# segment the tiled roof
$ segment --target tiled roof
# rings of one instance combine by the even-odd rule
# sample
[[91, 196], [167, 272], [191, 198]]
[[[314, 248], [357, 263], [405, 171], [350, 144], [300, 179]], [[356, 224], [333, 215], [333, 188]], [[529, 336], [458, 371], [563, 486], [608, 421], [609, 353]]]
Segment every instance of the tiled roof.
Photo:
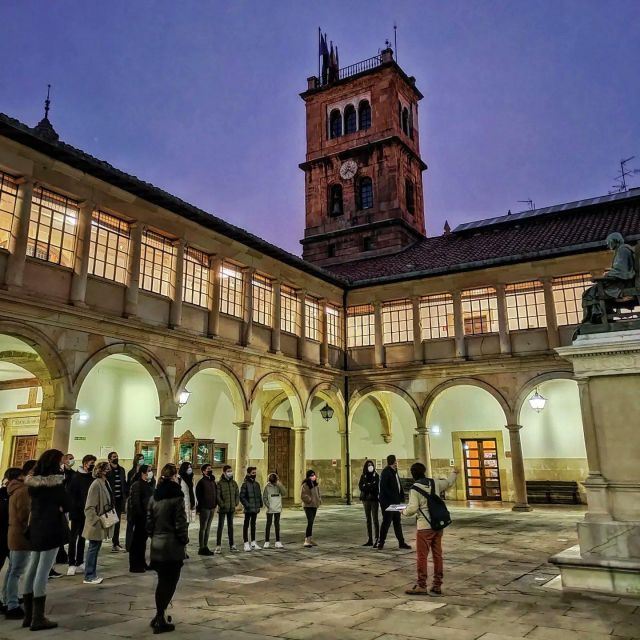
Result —
[[604, 241], [609, 233], [617, 231], [630, 240], [640, 239], [640, 189], [634, 189], [613, 199], [605, 198], [565, 206], [542, 210], [539, 215], [504, 217], [477, 224], [472, 229], [465, 229], [465, 225], [448, 234], [423, 239], [400, 253], [325, 267], [357, 286], [370, 282], [406, 279], [447, 272], [463, 271], [495, 265], [534, 260], [557, 255], [565, 255], [604, 248]]

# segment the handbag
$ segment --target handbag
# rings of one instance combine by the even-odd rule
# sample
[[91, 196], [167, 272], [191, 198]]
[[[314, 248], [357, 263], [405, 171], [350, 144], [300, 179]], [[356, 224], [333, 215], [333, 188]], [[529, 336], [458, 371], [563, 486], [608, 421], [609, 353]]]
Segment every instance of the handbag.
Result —
[[119, 522], [119, 518], [117, 514], [115, 509], [109, 508], [106, 512], [98, 517], [104, 529], [109, 529], [114, 526]]

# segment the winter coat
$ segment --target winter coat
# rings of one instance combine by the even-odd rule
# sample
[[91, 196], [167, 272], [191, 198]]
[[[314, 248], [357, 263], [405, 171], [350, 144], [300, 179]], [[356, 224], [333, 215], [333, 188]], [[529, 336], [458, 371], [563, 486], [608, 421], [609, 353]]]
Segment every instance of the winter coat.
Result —
[[31, 500], [31, 507], [29, 529], [29, 538], [32, 550], [37, 551], [44, 551], [57, 548], [69, 542], [69, 525], [66, 515], [68, 511], [69, 499], [64, 487], [64, 475], [61, 473], [47, 476], [37, 475], [29, 476], [25, 479], [25, 483], [28, 487]]
[[112, 536], [114, 527], [107, 529], [103, 527], [100, 517], [113, 508], [114, 499], [108, 482], [104, 479], [100, 478], [95, 478], [90, 486], [88, 493], [84, 511], [85, 519], [85, 523], [82, 535], [86, 540], [101, 541], [108, 539]]
[[110, 486], [114, 497], [114, 501], [118, 500], [115, 493], [116, 476], [119, 475], [120, 479], [120, 483], [122, 495], [121, 498], [123, 501], [127, 498], [128, 492], [128, 487], [126, 479], [126, 474], [124, 468], [119, 465], [114, 469], [110, 465], [109, 469], [110, 469], [106, 477], [108, 482]]
[[9, 498], [9, 514], [8, 547], [10, 551], [27, 551], [31, 550], [31, 544], [29, 540], [25, 535], [29, 525], [29, 518], [31, 506], [31, 502], [28, 489], [23, 480], [12, 480], [7, 487]]
[[76, 471], [72, 469], [65, 466], [64, 471], [64, 484], [65, 488], [67, 488], [72, 480], [75, 476], [77, 473]]
[[152, 566], [157, 563], [172, 563], [182, 565], [185, 555], [185, 548], [189, 541], [188, 536], [188, 523], [186, 517], [183, 492], [177, 484], [170, 480], [162, 480], [158, 485], [150, 501], [147, 516], [147, 532], [151, 538], [150, 557]]
[[9, 520], [9, 505], [8, 501], [9, 499], [7, 487], [0, 487], [0, 557], [4, 558], [7, 557], [7, 549], [8, 551], [7, 543]]
[[[196, 505], [192, 503], [191, 497], [193, 493], [192, 489], [185, 480], [180, 479], [180, 487], [183, 494], [184, 501], [185, 515], [188, 523], [194, 522], [193, 510], [195, 509]], [[194, 500], [195, 502], [195, 495]]]
[[265, 486], [263, 493], [263, 504], [267, 509], [267, 513], [281, 513], [283, 508], [282, 499], [286, 494], [284, 486], [279, 481], [275, 484], [268, 482]]
[[81, 522], [84, 517], [84, 513], [88, 492], [93, 480], [92, 474], [81, 469], [74, 475], [69, 483], [66, 487], [70, 502], [69, 509], [69, 517], [71, 521]]
[[402, 504], [405, 499], [404, 491], [399, 481], [399, 477], [397, 472], [392, 466], [386, 466], [382, 471], [380, 475], [379, 502], [383, 511], [389, 506], [393, 504]]
[[[418, 530], [428, 529], [432, 529], [431, 525], [426, 519], [423, 514], [427, 515], [431, 519], [428, 506], [428, 500], [416, 490], [409, 491], [409, 501], [407, 506], [402, 513], [403, 516], [410, 517], [416, 516]], [[448, 479], [434, 479], [435, 489], [435, 495], [438, 496], [456, 483], [457, 472], [452, 472]], [[417, 481], [413, 486], [417, 485], [424, 491], [430, 495], [431, 489], [430, 479], [424, 478]]]
[[359, 481], [360, 496], [360, 500], [364, 502], [378, 502], [380, 476], [375, 470], [371, 473], [366, 470], [366, 464]]
[[261, 489], [257, 480], [250, 477], [251, 476], [246, 476], [240, 490], [240, 501], [244, 509], [244, 513], [259, 513], [263, 505]]
[[145, 481], [140, 478], [134, 482], [130, 487], [128, 501], [127, 518], [130, 522], [145, 520], [150, 500], [153, 494], [153, 489], [149, 482]]
[[219, 513], [233, 513], [238, 505], [239, 503], [239, 489], [237, 483], [233, 478], [229, 479], [223, 474], [218, 484], [218, 501]]
[[211, 510], [215, 509], [218, 503], [218, 488], [214, 477], [203, 476], [198, 482], [195, 489], [196, 503], [197, 501], [196, 510], [198, 513], [200, 509]]
[[301, 499], [304, 507], [311, 507], [318, 508], [322, 502], [318, 482], [314, 482], [310, 488], [306, 480], [302, 483], [301, 494]]

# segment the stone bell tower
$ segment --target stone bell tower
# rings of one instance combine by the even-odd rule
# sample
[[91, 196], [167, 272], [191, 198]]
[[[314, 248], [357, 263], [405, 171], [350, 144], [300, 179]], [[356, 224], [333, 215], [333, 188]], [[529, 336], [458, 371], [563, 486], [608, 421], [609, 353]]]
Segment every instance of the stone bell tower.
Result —
[[305, 162], [299, 166], [305, 173], [306, 228], [302, 242], [304, 259], [322, 266], [396, 252], [420, 239], [425, 233], [422, 173], [427, 167], [420, 157], [419, 140], [418, 102], [423, 97], [416, 87], [414, 78], [406, 75], [393, 58], [393, 51], [388, 47], [380, 55], [342, 69], [331, 69], [320, 79], [314, 76], [308, 79], [308, 90], [301, 94], [306, 106], [307, 150]]

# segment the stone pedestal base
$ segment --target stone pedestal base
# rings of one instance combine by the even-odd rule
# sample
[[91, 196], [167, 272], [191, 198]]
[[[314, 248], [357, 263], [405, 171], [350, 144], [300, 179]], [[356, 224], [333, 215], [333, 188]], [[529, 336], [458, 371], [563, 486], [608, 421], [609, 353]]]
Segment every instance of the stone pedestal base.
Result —
[[582, 557], [580, 553], [580, 547], [576, 545], [550, 558], [550, 562], [558, 566], [560, 570], [563, 589], [569, 591], [592, 592], [623, 596], [640, 596], [640, 561], [628, 560], [606, 560], [594, 557]]
[[590, 522], [586, 521], [578, 523], [577, 528], [579, 545], [582, 555], [586, 560], [595, 556], [601, 560], [629, 559], [640, 563], [640, 522], [621, 522], [617, 521], [601, 522]]

